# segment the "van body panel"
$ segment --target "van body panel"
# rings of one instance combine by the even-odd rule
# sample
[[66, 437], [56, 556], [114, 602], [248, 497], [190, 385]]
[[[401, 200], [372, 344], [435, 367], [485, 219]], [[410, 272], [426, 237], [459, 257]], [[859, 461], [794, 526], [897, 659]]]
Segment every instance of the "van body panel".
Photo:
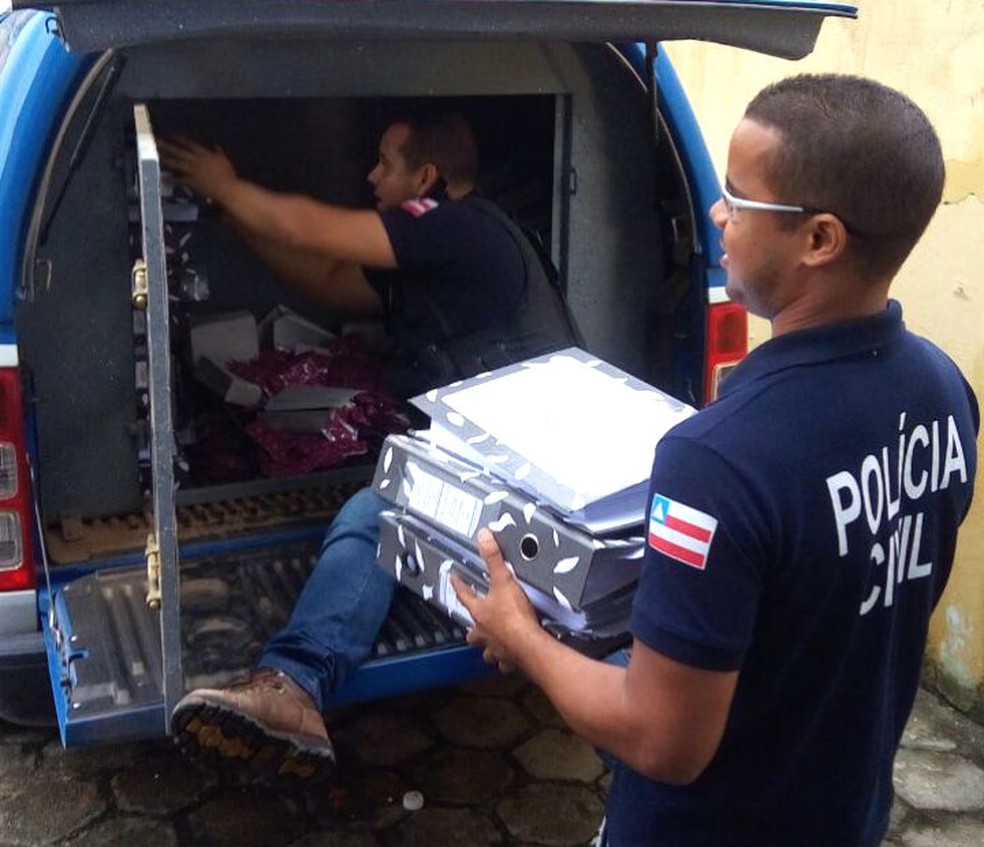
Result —
[[0, 330], [5, 345], [14, 341], [9, 322], [13, 319], [14, 295], [19, 289], [21, 280], [20, 263], [24, 247], [25, 223], [51, 138], [61, 121], [65, 100], [73, 95], [73, 84], [91, 59], [70, 54], [53, 33], [54, 17], [37, 13], [32, 16], [20, 32], [0, 73], [0, 161], [0, 231], [11, 235], [0, 242]]
[[[209, 0], [202, 2], [146, 0], [63, 0], [55, 6], [68, 44], [80, 52], [169, 40], [210, 37], [229, 30], [242, 34], [331, 34], [339, 39], [428, 37], [498, 39], [541, 39], [545, 37], [574, 41], [653, 40], [697, 39], [712, 41], [789, 58], [801, 58], [811, 51], [822, 21], [826, 16], [855, 16], [852, 5], [791, 0], [571, 0], [326, 0], [316, 3], [293, 0]], [[46, 6], [30, 0], [19, 0], [14, 7]]]
[[10, 636], [28, 632], [32, 632], [36, 629], [37, 615], [37, 594], [34, 589], [6, 592], [0, 595], [0, 639]]

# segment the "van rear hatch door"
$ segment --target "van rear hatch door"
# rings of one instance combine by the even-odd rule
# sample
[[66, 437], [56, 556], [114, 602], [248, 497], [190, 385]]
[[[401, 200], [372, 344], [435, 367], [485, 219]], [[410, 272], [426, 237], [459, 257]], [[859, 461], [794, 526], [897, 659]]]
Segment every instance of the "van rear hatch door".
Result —
[[183, 692], [180, 660], [178, 583], [174, 460], [176, 451], [172, 415], [168, 288], [162, 207], [160, 163], [147, 109], [142, 103], [134, 107], [139, 182], [142, 260], [134, 270], [134, 305], [145, 303], [150, 413], [150, 440], [153, 506], [153, 534], [147, 540], [148, 590], [147, 603], [154, 611], [159, 610], [163, 664], [162, 682], [165, 706], [173, 706]]
[[[53, 610], [46, 634], [54, 682], [65, 689], [66, 700], [56, 696], [56, 708], [65, 742], [80, 725], [95, 738], [103, 734], [102, 723], [123, 724], [122, 736], [166, 734], [165, 716], [183, 692], [180, 641], [180, 617], [174, 462], [167, 272], [162, 208], [160, 163], [147, 109], [142, 103], [134, 106], [140, 226], [140, 257], [134, 265], [132, 301], [145, 326], [149, 398], [151, 486], [153, 519], [145, 550], [146, 570], [112, 576], [96, 574], [64, 587], [52, 597]], [[96, 636], [105, 629], [111, 637]], [[165, 710], [159, 709], [162, 694]]]
[[575, 0], [289, 0], [61, 0], [57, 4], [26, 0], [14, 0], [13, 7], [54, 8], [59, 18], [62, 34], [72, 51], [86, 52], [153, 42], [198, 39], [233, 35], [246, 37], [301, 36], [353, 39], [390, 38], [521, 39], [579, 41], [659, 41], [690, 39], [711, 41], [793, 59], [810, 54], [825, 16], [856, 17], [855, 5], [811, 0]]

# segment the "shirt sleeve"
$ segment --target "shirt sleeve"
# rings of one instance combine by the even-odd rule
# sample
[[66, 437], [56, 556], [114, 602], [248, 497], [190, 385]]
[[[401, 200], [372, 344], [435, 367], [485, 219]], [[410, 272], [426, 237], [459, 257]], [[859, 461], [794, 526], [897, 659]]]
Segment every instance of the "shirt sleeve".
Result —
[[671, 436], [660, 442], [655, 455], [649, 491], [646, 550], [631, 618], [632, 634], [649, 647], [681, 663], [710, 670], [738, 670], [752, 639], [758, 606], [763, 587], [769, 535], [767, 517], [749, 482], [713, 450], [691, 439]]
[[459, 241], [460, 215], [456, 215], [453, 203], [419, 200], [406, 203], [399, 207], [385, 210], [380, 213], [383, 224], [388, 236], [399, 268], [410, 271], [428, 269], [450, 261], [456, 255]]

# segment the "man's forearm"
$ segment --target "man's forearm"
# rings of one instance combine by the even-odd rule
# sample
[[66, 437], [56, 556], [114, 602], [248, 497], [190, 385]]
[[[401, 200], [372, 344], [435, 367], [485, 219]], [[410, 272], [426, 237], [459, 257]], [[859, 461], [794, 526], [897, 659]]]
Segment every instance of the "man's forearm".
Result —
[[515, 654], [517, 664], [546, 694], [572, 729], [594, 745], [609, 752], [640, 773], [660, 781], [677, 784], [691, 783], [703, 771], [719, 744], [737, 675], [702, 671], [679, 664], [636, 643], [629, 669], [585, 657], [559, 642], [542, 629], [525, 632]]
[[291, 250], [268, 239], [249, 232], [240, 226], [234, 226], [246, 243], [274, 273], [294, 290], [326, 308], [361, 317], [373, 317], [381, 314], [382, 305], [376, 293], [368, 283], [359, 267], [323, 257]]
[[625, 669], [591, 659], [562, 644], [543, 629], [528, 633], [525, 639], [525, 646], [517, 652], [518, 663], [521, 670], [544, 691], [569, 726], [592, 744], [610, 752], [631, 765], [635, 733], [624, 707]]
[[289, 249], [320, 256], [345, 264], [349, 263], [382, 268], [395, 268], [396, 262], [389, 239], [378, 213], [329, 205], [302, 195], [274, 192], [234, 176], [213, 188], [213, 199], [221, 205], [236, 224], [255, 236], [268, 239]]
[[299, 220], [303, 217], [305, 205], [315, 202], [302, 196], [271, 191], [246, 180], [237, 177], [223, 183], [215, 189], [213, 199], [220, 204], [239, 229], [252, 237], [268, 240], [280, 245], [296, 248], [292, 243], [300, 226]]
[[280, 278], [306, 293], [314, 291], [319, 287], [323, 287], [334, 271], [340, 267], [341, 262], [326, 257], [289, 249], [281, 244], [234, 223], [233, 227], [259, 258]]
[[542, 688], [569, 725], [591, 743], [614, 754], [636, 770], [660, 781], [685, 783], [696, 778], [710, 760], [720, 742], [737, 674], [712, 673], [681, 664], [635, 640], [627, 669], [590, 659], [555, 640], [538, 622], [536, 613], [505, 561], [500, 548], [490, 530], [482, 528], [476, 535], [477, 547], [489, 570], [489, 589], [482, 596], [452, 575], [456, 594], [472, 616], [475, 625], [468, 632], [468, 643], [483, 645], [486, 660], [521, 669]]

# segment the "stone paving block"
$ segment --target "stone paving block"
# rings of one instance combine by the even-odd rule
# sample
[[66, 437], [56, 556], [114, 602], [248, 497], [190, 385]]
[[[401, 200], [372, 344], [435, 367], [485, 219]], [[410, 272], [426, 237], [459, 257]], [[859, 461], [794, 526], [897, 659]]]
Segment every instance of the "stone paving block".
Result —
[[946, 735], [946, 731], [939, 718], [939, 702], [925, 693], [920, 691], [921, 696], [917, 696], [913, 711], [907, 723], [900, 745], [907, 748], [948, 752], [957, 748], [956, 741]]
[[[100, 773], [128, 770], [149, 753], [155, 752], [161, 745], [153, 742], [101, 745], [90, 747], [66, 749], [62, 746], [60, 739], [55, 739], [44, 746], [41, 752], [40, 768], [48, 772], [54, 767], [66, 776], [94, 776]], [[174, 748], [169, 741], [166, 745], [169, 750]]]
[[951, 811], [984, 810], [984, 771], [961, 756], [954, 754], [920, 750], [900, 749], [895, 759], [894, 778], [895, 790], [909, 805], [922, 810], [947, 810]]
[[475, 696], [489, 696], [515, 699], [528, 689], [533, 687], [527, 678], [519, 673], [503, 674], [495, 672], [489, 676], [459, 685], [457, 689]]
[[70, 847], [177, 847], [178, 839], [173, 827], [165, 820], [151, 818], [113, 817], [98, 823], [69, 842]]
[[547, 696], [537, 686], [529, 685], [522, 695], [522, 703], [539, 723], [544, 726], [555, 727], [563, 727], [567, 725]]
[[15, 784], [28, 778], [35, 770], [36, 749], [32, 745], [12, 744], [0, 745], [0, 784], [9, 782]]
[[980, 847], [984, 842], [984, 822], [962, 818], [939, 816], [939, 819], [931, 823], [911, 827], [897, 837], [897, 843], [902, 847]]
[[39, 778], [26, 781], [0, 801], [0, 842], [9, 844], [40, 845], [53, 844], [73, 834], [101, 816], [108, 807], [95, 784], [87, 781], [61, 778]]
[[598, 830], [603, 813], [602, 803], [595, 794], [583, 786], [543, 783], [532, 784], [499, 802], [495, 808], [499, 818], [514, 838], [523, 842], [552, 847], [567, 847], [588, 842]]
[[487, 847], [504, 844], [503, 835], [489, 814], [472, 809], [453, 809], [437, 807], [426, 807], [407, 818], [397, 830], [396, 845], [428, 845], [432, 847]]
[[984, 726], [962, 714], [950, 704], [937, 695], [925, 689], [920, 689], [917, 693], [912, 714], [906, 727], [912, 726], [914, 732], [937, 739], [950, 740], [956, 743], [956, 747], [965, 757], [974, 761], [979, 765], [984, 766]]
[[476, 804], [492, 798], [508, 788], [515, 778], [515, 771], [502, 754], [490, 752], [446, 747], [437, 751], [415, 769], [413, 787], [423, 793], [425, 805], [440, 802]]
[[0, 724], [4, 728], [0, 735], [0, 746], [10, 745], [21, 746], [35, 746], [39, 747], [46, 743], [58, 739], [58, 732], [53, 728], [34, 728], [17, 726], [10, 724]]
[[434, 745], [435, 739], [421, 728], [421, 719], [413, 715], [380, 714], [376, 712], [356, 721], [340, 730], [333, 736], [340, 756], [353, 754], [366, 764], [385, 767], [392, 767], [420, 754]]
[[214, 777], [191, 763], [177, 757], [173, 756], [143, 763], [139, 766], [112, 776], [111, 785], [118, 806], [122, 811], [167, 814], [180, 810], [198, 800], [214, 783]]
[[345, 829], [343, 830], [330, 830], [308, 834], [293, 842], [289, 847], [378, 847], [380, 842], [371, 830], [363, 829]]
[[549, 728], [541, 731], [513, 751], [514, 756], [532, 777], [547, 780], [566, 780], [592, 783], [602, 775], [605, 769], [592, 746], [569, 731]]
[[306, 808], [323, 827], [330, 828], [357, 822], [373, 829], [385, 828], [399, 822], [406, 814], [402, 806], [402, 797], [407, 788], [403, 779], [393, 771], [367, 770], [339, 775], [338, 779], [330, 784], [310, 788], [304, 793]]
[[300, 835], [298, 810], [274, 792], [257, 789], [230, 789], [205, 803], [189, 815], [189, 823], [198, 842], [203, 842], [215, 847], [283, 847]]
[[434, 716], [434, 723], [443, 736], [453, 744], [488, 749], [510, 746], [531, 729], [531, 725], [526, 716], [514, 702], [497, 698], [464, 696], [454, 700]]
[[[410, 714], [428, 716], [436, 712], [450, 701], [457, 694], [454, 688], [437, 688], [414, 693], [389, 701], [385, 701], [368, 707], [369, 712], [376, 713]], [[363, 706], [359, 711], [362, 715], [367, 713], [367, 707]]]
[[887, 836], [890, 837], [899, 832], [911, 815], [908, 805], [897, 796], [890, 812], [890, 816]]

